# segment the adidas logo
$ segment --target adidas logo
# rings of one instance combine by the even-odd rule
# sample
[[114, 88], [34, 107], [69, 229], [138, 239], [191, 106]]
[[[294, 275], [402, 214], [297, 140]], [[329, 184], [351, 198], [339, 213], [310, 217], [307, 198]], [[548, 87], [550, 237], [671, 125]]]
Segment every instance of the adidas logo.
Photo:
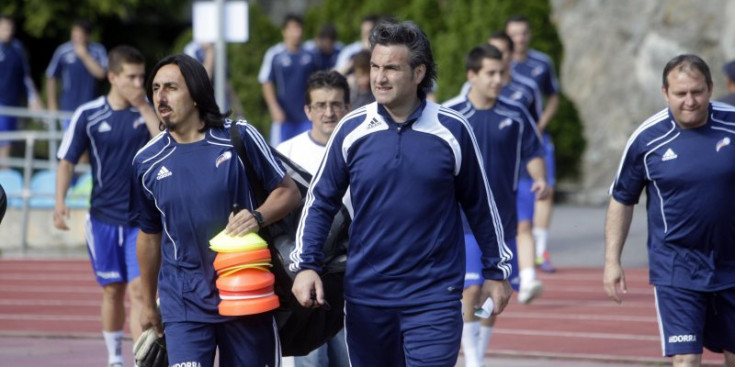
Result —
[[104, 132], [108, 132], [112, 130], [111, 126], [105, 121], [103, 121], [100, 125], [98, 129], [98, 132], [102, 133]]
[[375, 118], [373, 118], [368, 124], [366, 128], [367, 129], [371, 129], [376, 127], [380, 125], [380, 122]]
[[158, 171], [156, 180], [160, 180], [164, 178], [168, 177], [172, 175], [172, 172], [164, 166], [163, 165], [159, 171]]
[[678, 158], [678, 155], [670, 148], [666, 150], [666, 151], [662, 157], [662, 161], [666, 161], [671, 160]]

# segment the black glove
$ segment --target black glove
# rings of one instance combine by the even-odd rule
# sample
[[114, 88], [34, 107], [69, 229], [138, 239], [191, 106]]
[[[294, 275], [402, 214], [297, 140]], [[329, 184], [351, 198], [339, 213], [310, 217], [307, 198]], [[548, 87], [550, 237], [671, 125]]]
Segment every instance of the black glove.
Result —
[[149, 328], [142, 333], [133, 347], [133, 353], [138, 367], [168, 367], [168, 361], [165, 341], [165, 337], [158, 337], [154, 328]]

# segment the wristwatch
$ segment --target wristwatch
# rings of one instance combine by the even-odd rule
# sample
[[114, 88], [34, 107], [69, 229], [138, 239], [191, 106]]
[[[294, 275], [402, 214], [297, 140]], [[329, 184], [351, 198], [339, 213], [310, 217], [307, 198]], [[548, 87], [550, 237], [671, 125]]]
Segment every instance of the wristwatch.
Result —
[[256, 220], [257, 223], [260, 229], [265, 227], [265, 220], [263, 216], [260, 212], [256, 210], [252, 210], [251, 213]]

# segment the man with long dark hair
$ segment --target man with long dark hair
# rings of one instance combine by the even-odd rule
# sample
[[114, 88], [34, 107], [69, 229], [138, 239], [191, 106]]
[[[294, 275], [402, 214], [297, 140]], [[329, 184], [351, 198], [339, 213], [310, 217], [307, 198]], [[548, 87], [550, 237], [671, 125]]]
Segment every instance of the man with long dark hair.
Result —
[[491, 298], [496, 314], [501, 313], [509, 298], [510, 252], [504, 241], [502, 225], [482, 164], [475, 137], [467, 121], [456, 112], [426, 100], [426, 95], [436, 78], [436, 69], [428, 38], [418, 25], [408, 23], [378, 23], [371, 35], [371, 85], [376, 101], [353, 111], [342, 120], [332, 135], [326, 154], [309, 190], [298, 233], [296, 247], [291, 257], [298, 272], [292, 290], [302, 305], [313, 308], [323, 305], [324, 293], [319, 274], [323, 255], [320, 249], [327, 236], [332, 218], [339, 209], [348, 186], [354, 212], [345, 278], [345, 329], [351, 366], [454, 366], [458, 355], [462, 326], [461, 303], [465, 264], [461, 211], [465, 213], [482, 250], [484, 283], [482, 301]]
[[[169, 365], [213, 366], [216, 349], [222, 366], [276, 366], [280, 359], [280, 350], [276, 323], [271, 312], [239, 317], [221, 316], [218, 312], [219, 296], [215, 285], [216, 275], [213, 264], [216, 253], [209, 248], [209, 240], [224, 229], [232, 236], [244, 235], [277, 221], [297, 206], [300, 196], [295, 184], [272, 154], [262, 136], [246, 121], [228, 122], [215, 101], [213, 89], [204, 67], [196, 60], [186, 55], [173, 55], [162, 59], [155, 67], [146, 86], [160, 123], [167, 128], [138, 153], [133, 162], [134, 174], [135, 209], [133, 215], [141, 229], [137, 245], [143, 289], [144, 309], [141, 319], [144, 328], [153, 327], [160, 333], [165, 329]], [[229, 124], [236, 124], [249, 159], [259, 177], [246, 177], [244, 167], [230, 141]], [[255, 182], [262, 182], [269, 195], [260, 207], [254, 208], [252, 194]], [[233, 203], [244, 209], [236, 214], [231, 213]], [[160, 314], [156, 307], [156, 289], [160, 298]]]

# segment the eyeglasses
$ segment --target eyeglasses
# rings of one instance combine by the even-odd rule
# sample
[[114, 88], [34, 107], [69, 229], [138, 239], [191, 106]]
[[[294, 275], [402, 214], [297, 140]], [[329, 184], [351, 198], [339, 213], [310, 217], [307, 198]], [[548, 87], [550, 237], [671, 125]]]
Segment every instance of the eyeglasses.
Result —
[[334, 112], [339, 112], [343, 111], [346, 107], [345, 103], [339, 102], [329, 102], [331, 103], [317, 102], [319, 103], [314, 103], [310, 105], [310, 108], [314, 109], [316, 111], [321, 113], [326, 112], [329, 107]]

